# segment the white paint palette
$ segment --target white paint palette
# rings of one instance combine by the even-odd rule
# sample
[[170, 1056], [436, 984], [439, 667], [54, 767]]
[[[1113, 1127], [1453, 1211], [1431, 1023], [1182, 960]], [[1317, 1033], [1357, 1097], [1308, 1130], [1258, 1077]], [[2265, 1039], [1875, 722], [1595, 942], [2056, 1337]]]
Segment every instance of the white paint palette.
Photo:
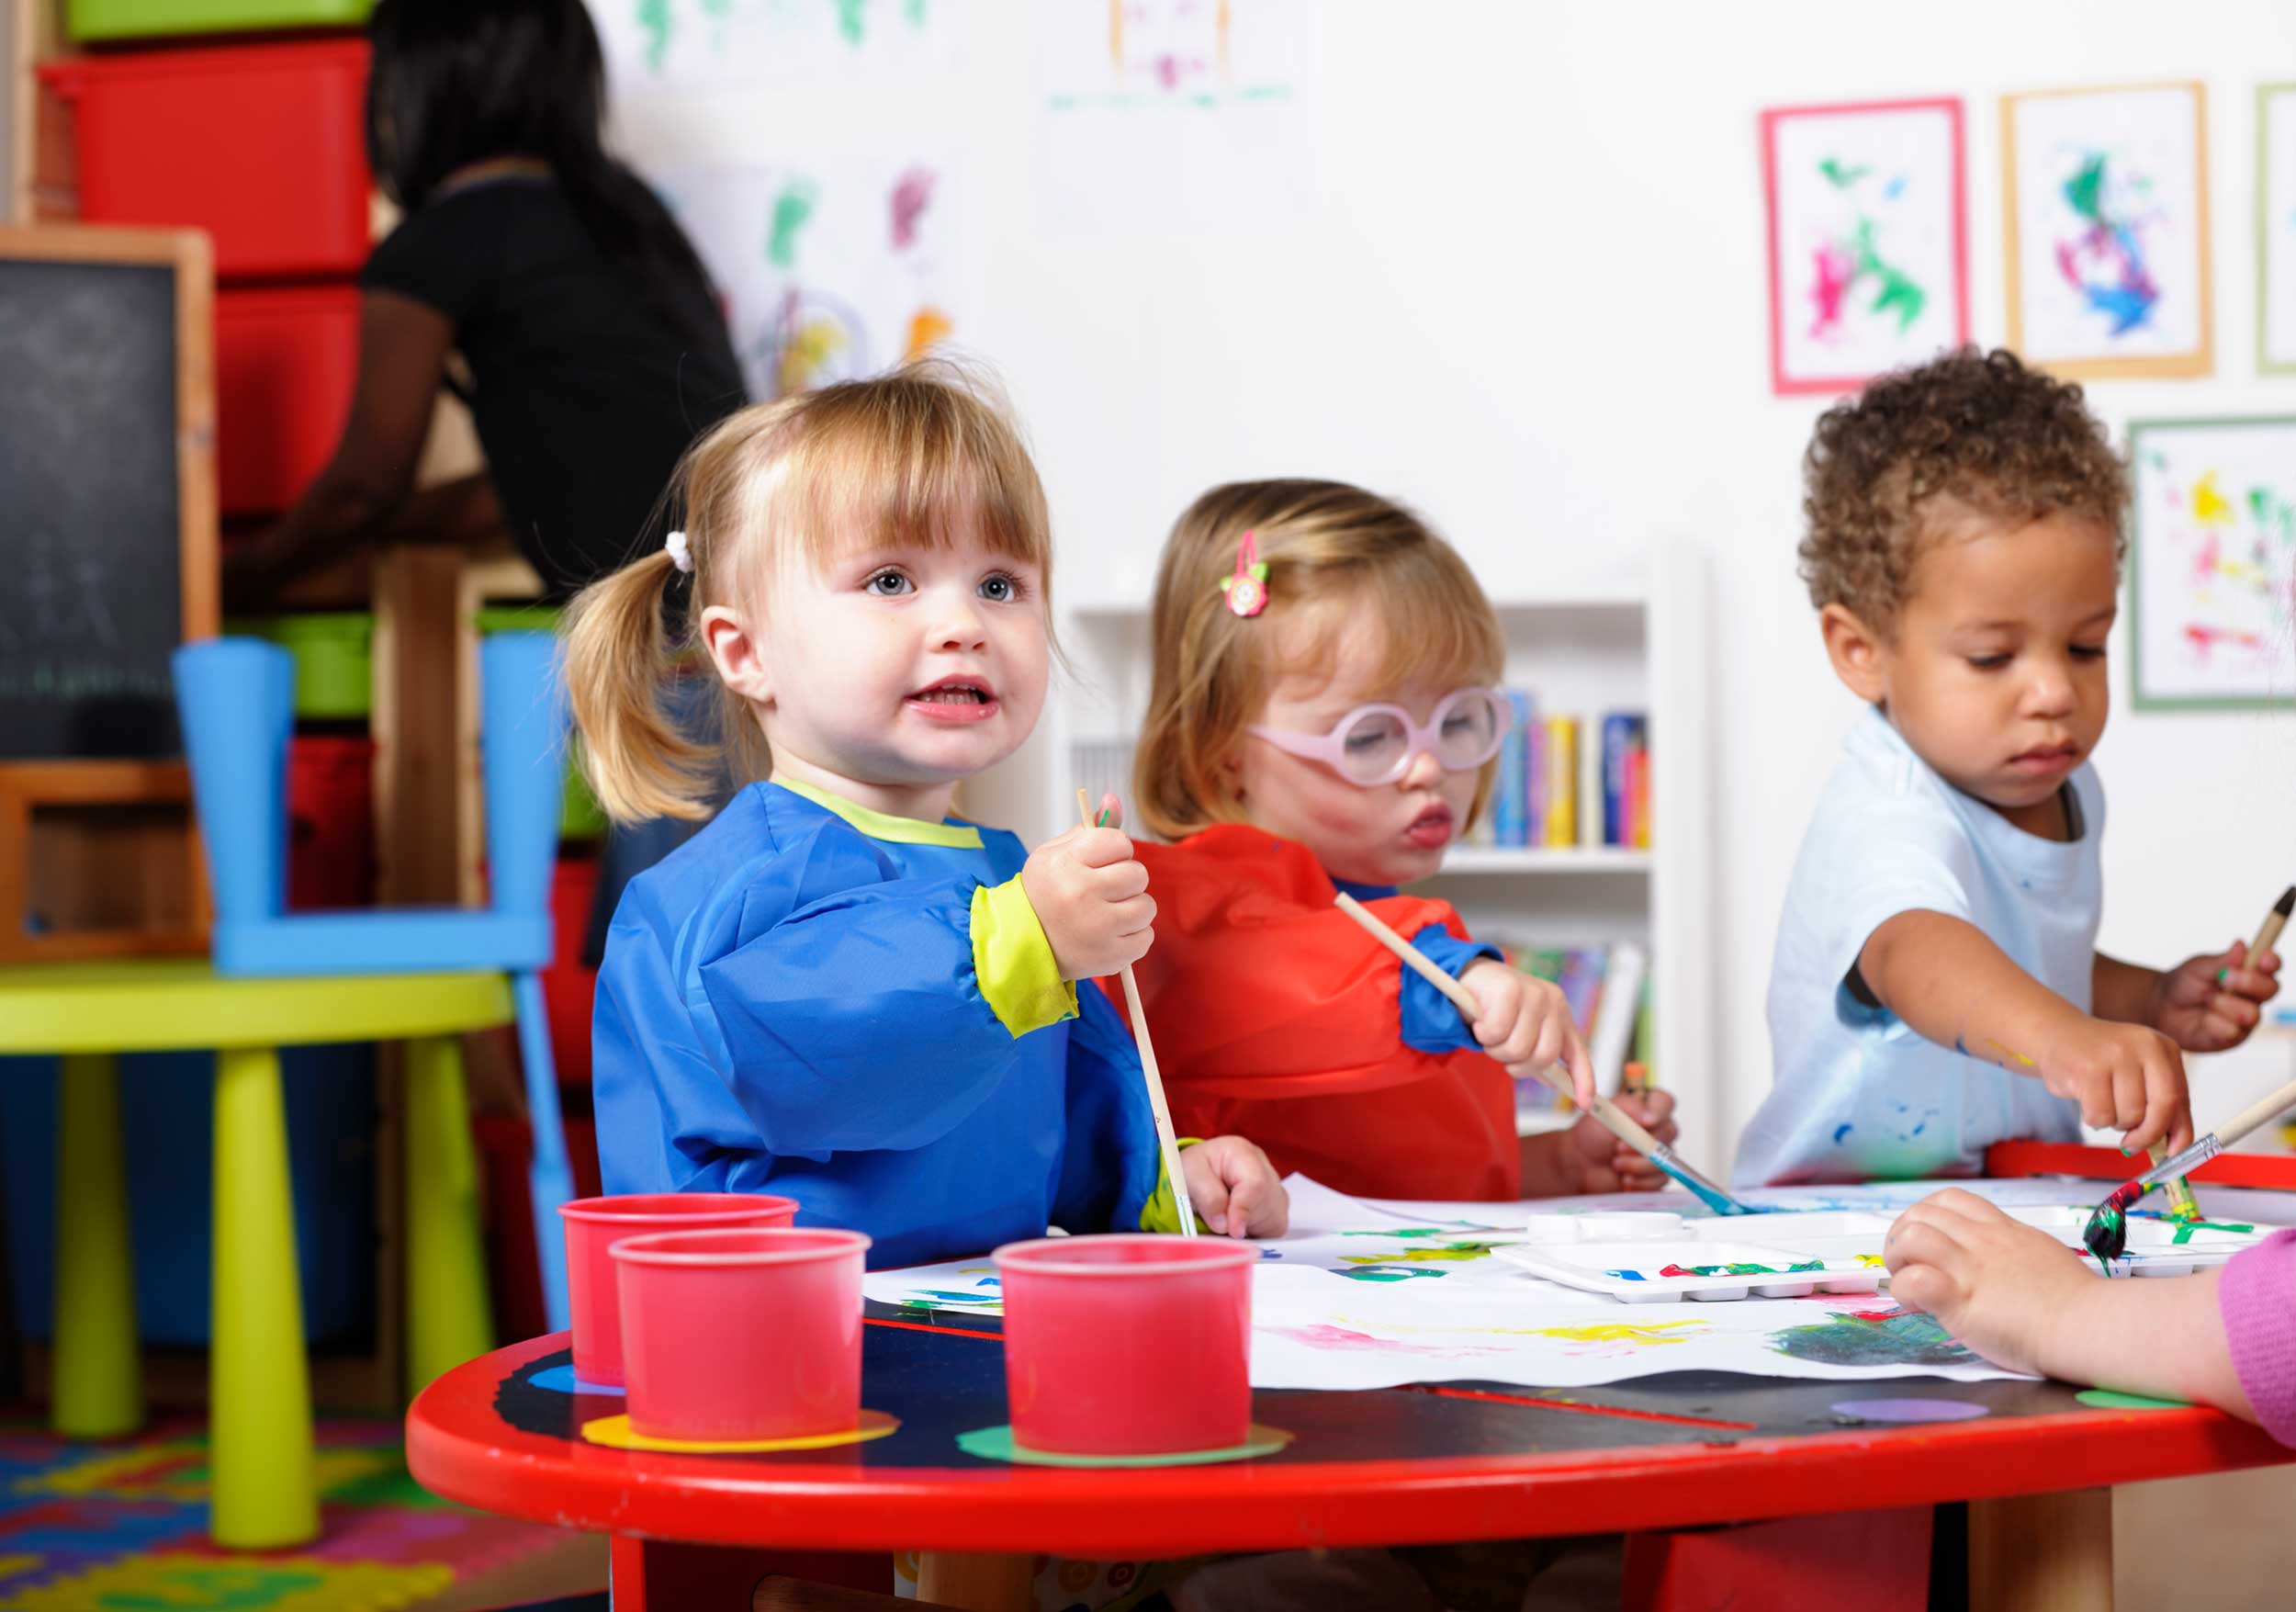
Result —
[[[1838, 1210], [1707, 1219], [1641, 1212], [1543, 1217], [1534, 1238], [1493, 1248], [1493, 1257], [1548, 1280], [1631, 1303], [1707, 1302], [1874, 1291], [1887, 1284], [1882, 1245], [1895, 1216], [1880, 1212]], [[2190, 1226], [2141, 1213], [2129, 1217], [2128, 1252], [2113, 1264], [2113, 1276], [2174, 1276], [2217, 1265], [2269, 1235], [2274, 1227], [2205, 1222]], [[2086, 1205], [2009, 1209], [2011, 1217], [2049, 1233], [2087, 1259], [2080, 1234], [2092, 1211]]]

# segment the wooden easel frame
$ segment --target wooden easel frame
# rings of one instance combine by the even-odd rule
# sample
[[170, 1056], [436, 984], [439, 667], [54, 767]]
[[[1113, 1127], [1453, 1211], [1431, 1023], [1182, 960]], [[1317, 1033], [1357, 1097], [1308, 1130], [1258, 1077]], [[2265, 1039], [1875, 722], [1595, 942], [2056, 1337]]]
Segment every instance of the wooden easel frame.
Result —
[[[61, 758], [0, 764], [0, 963], [202, 950], [206, 942], [206, 897], [186, 770], [180, 760]], [[0, 226], [0, 260], [162, 266], [174, 270], [176, 336], [175, 457], [177, 466], [179, 617], [182, 642], [213, 637], [219, 626], [212, 252], [202, 231], [48, 225], [28, 227]], [[25, 932], [20, 921], [27, 906], [31, 815], [41, 806], [98, 806], [141, 804], [184, 806], [182, 849], [187, 862], [190, 924], [150, 930]]]

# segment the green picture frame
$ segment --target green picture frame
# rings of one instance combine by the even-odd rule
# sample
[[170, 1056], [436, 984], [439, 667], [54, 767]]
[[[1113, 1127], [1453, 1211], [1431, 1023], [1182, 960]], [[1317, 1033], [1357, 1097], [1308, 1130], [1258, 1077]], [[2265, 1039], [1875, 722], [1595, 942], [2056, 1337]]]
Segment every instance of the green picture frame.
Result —
[[[2128, 427], [2128, 456], [2133, 489], [2125, 574], [2130, 653], [2130, 704], [2134, 711], [2157, 714], [2281, 711], [2296, 708], [2296, 619], [2286, 614], [2290, 576], [2296, 574], [2296, 413], [2132, 420]], [[2189, 521], [2208, 520], [2240, 532], [2244, 510], [2250, 532], [2263, 525], [2276, 554], [2262, 593], [2281, 602], [2282, 616], [2269, 634], [2244, 634], [2230, 626], [2221, 634], [2227, 657], [2234, 655], [2253, 637], [2284, 659], [2279, 686], [2211, 693], [2199, 687], [2189, 665], [2175, 673], [2162, 660], [2165, 623], [2177, 617], [2165, 598], [2148, 598], [2149, 562], [2165, 561], [2172, 538], [2161, 529], [2172, 492], [2182, 500], [2188, 490], [2195, 506], [2206, 500], [2208, 507]], [[2214, 471], [2189, 484], [2176, 479], [2187, 467], [2168, 463], [2164, 445], [2170, 439], [2259, 431], [2285, 432], [2290, 498], [2257, 503], [2256, 495], [2269, 489], [2214, 486]], [[2189, 577], [2192, 558], [2178, 554], [2178, 568]], [[2188, 622], [2184, 635], [2208, 629]], [[2239, 570], [2256, 569], [2245, 560], [2234, 563]]]
[[2276, 99], [2285, 99], [2290, 106], [2291, 141], [2283, 143], [2288, 169], [2279, 175], [2290, 191], [2296, 191], [2296, 79], [2261, 83], [2256, 86], [2254, 108], [2256, 128], [2254, 213], [2256, 276], [2255, 361], [2258, 376], [2296, 376], [2296, 208], [2290, 210], [2290, 228], [2279, 233], [2290, 259], [2282, 268], [2290, 291], [2279, 299], [2285, 336], [2276, 357], [2273, 341], [2275, 231], [2271, 224], [2276, 209], [2274, 199], [2273, 109]]

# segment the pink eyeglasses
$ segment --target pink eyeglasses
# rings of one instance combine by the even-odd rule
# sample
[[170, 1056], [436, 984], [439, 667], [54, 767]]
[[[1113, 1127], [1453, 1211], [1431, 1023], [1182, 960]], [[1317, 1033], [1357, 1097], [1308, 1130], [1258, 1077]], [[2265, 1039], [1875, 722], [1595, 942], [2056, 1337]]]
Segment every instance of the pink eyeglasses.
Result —
[[1383, 703], [1367, 704], [1343, 716], [1326, 734], [1311, 735], [1255, 724], [1245, 730], [1291, 754], [1324, 763], [1351, 783], [1372, 788], [1401, 779], [1417, 753], [1430, 752], [1446, 771], [1459, 772], [1477, 768], [1495, 756], [1514, 715], [1509, 702], [1489, 689], [1465, 686], [1446, 695], [1436, 705], [1428, 723], [1423, 726], [1401, 706]]

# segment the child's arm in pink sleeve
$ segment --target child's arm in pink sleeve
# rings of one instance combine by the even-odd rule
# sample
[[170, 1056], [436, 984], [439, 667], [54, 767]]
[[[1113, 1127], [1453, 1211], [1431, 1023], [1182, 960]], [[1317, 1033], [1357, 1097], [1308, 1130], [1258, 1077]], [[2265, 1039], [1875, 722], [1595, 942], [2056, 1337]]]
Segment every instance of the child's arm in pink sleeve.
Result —
[[2296, 1229], [2280, 1231], [2262, 1246], [2241, 1252], [2223, 1268], [2218, 1291], [2218, 1306], [2234, 1370], [2260, 1425], [2282, 1444], [2296, 1447]]

